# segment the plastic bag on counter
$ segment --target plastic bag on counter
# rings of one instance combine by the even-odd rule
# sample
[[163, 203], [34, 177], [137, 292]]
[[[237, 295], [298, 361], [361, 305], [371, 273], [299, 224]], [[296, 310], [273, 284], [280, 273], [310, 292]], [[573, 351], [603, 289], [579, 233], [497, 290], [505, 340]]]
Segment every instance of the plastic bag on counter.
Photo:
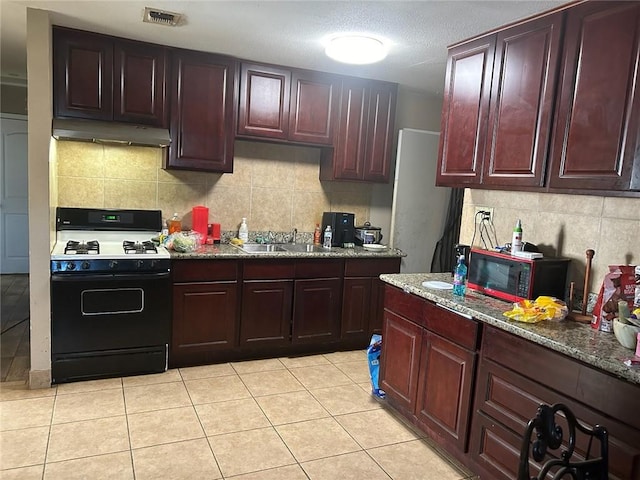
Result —
[[200, 244], [200, 234], [197, 232], [175, 232], [166, 237], [164, 244], [168, 249], [183, 253], [195, 252]]
[[382, 336], [378, 334], [373, 334], [369, 346], [367, 349], [367, 356], [372, 388], [372, 394], [379, 398], [385, 398], [385, 392], [379, 388], [379, 378], [380, 358], [382, 347]]
[[627, 302], [630, 310], [632, 310], [634, 305], [634, 298], [636, 287], [635, 266], [631, 265], [610, 265], [609, 270], [603, 281], [594, 307], [592, 320], [591, 324], [592, 328], [607, 332], [613, 332], [613, 320], [618, 316], [618, 302], [622, 300]]
[[563, 320], [568, 314], [568, 307], [564, 302], [554, 297], [546, 296], [539, 296], [535, 301], [529, 300], [522, 300], [514, 304], [512, 309], [503, 313], [504, 316], [517, 321], [528, 323], [536, 323], [545, 320]]

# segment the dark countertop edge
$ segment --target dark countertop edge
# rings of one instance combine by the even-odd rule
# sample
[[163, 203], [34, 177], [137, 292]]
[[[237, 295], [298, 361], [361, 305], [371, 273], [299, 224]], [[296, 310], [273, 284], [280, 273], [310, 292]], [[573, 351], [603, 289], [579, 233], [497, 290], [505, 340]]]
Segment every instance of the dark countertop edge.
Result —
[[[411, 293], [477, 319], [482, 322], [518, 336], [585, 363], [598, 369], [636, 384], [640, 384], [640, 369], [628, 367], [622, 363], [621, 358], [633, 357], [634, 351], [620, 346], [612, 333], [595, 331], [588, 325], [567, 321], [557, 321], [549, 320], [534, 324], [522, 323], [507, 319], [502, 313], [510, 309], [512, 304], [468, 290], [464, 299], [455, 299], [450, 291], [430, 289], [421, 286], [423, 281], [432, 280], [451, 282], [451, 274], [445, 273], [436, 274], [384, 274], [380, 276], [381, 280], [406, 292]], [[572, 339], [571, 344], [557, 340], [550, 335], [553, 331], [569, 334]], [[484, 312], [466, 304], [472, 302], [487, 311]], [[599, 353], [598, 348], [603, 348]]]
[[238, 248], [228, 244], [220, 244], [213, 246], [204, 245], [196, 251], [184, 253], [173, 251], [169, 251], [172, 259], [213, 259], [217, 258], [234, 259], [287, 258], [400, 258], [407, 255], [401, 251], [396, 249], [390, 249], [380, 252], [374, 252], [368, 251], [361, 247], [356, 247], [352, 249], [346, 249], [335, 247], [326, 252], [279, 252], [257, 253], [248, 253], [243, 251]]

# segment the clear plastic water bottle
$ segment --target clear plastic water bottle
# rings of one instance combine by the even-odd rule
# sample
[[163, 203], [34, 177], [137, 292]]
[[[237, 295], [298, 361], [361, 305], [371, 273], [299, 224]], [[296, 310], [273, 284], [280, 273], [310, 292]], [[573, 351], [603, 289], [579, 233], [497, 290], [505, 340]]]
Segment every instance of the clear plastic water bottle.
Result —
[[323, 247], [326, 248], [331, 248], [332, 244], [332, 232], [331, 228], [328, 224], [325, 230], [324, 235]]
[[458, 259], [454, 274], [453, 283], [453, 294], [457, 296], [465, 296], [466, 287], [467, 267], [464, 262], [464, 255], [460, 255]]

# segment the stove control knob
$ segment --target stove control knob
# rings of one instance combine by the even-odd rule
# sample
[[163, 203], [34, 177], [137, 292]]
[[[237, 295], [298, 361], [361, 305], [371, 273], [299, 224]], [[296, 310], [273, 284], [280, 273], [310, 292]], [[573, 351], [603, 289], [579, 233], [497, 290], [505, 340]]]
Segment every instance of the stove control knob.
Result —
[[138, 269], [142, 269], [144, 266], [144, 262], [143, 260], [139, 260], [136, 262], [136, 266]]
[[71, 261], [67, 263], [67, 270], [75, 270], [75, 262]]
[[118, 264], [117, 260], [111, 260], [109, 263], [109, 268], [112, 269], [116, 269]]
[[84, 270], [88, 270], [90, 267], [90, 263], [87, 261], [83, 261], [81, 267]]

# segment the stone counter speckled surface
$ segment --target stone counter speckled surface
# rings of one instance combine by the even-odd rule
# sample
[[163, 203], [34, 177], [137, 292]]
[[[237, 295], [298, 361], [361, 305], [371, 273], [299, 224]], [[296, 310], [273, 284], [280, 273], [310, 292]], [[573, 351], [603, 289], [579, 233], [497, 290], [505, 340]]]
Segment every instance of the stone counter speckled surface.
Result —
[[321, 252], [279, 252], [257, 253], [249, 253], [245, 252], [239, 248], [229, 244], [219, 244], [217, 245], [203, 245], [196, 252], [182, 253], [174, 251], [170, 251], [171, 259], [230, 259], [234, 258], [238, 259], [255, 258], [307, 258], [387, 258], [402, 257], [406, 255], [398, 249], [388, 249], [378, 252], [374, 252], [366, 250], [362, 247], [346, 248], [334, 247]]
[[475, 318], [481, 321], [576, 359], [634, 383], [640, 384], [640, 368], [626, 367], [621, 361], [634, 355], [633, 350], [626, 349], [619, 344], [613, 333], [595, 331], [589, 325], [568, 321], [544, 321], [534, 324], [529, 324], [515, 321], [503, 316], [503, 312], [509, 310], [513, 304], [467, 290], [464, 298], [455, 297], [450, 290], [433, 289], [422, 286], [422, 281], [437, 280], [451, 283], [452, 279], [451, 274], [445, 273], [433, 274], [382, 274], [380, 279], [403, 290]]

